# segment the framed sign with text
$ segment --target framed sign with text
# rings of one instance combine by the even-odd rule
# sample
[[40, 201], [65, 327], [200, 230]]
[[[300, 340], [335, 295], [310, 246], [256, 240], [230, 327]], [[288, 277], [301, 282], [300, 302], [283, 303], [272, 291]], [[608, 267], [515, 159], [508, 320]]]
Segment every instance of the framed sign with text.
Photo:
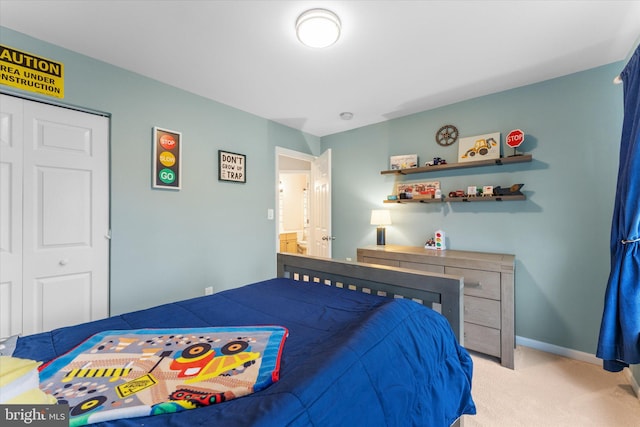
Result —
[[155, 127], [153, 129], [153, 188], [160, 188], [180, 190], [181, 186], [181, 165], [182, 133]]
[[241, 154], [218, 150], [218, 158], [219, 168], [218, 179], [221, 181], [228, 181], [233, 182], [246, 183], [246, 156]]
[[58, 98], [64, 98], [64, 63], [38, 56], [28, 52], [22, 51], [12, 47], [0, 44], [0, 80], [2, 85]]

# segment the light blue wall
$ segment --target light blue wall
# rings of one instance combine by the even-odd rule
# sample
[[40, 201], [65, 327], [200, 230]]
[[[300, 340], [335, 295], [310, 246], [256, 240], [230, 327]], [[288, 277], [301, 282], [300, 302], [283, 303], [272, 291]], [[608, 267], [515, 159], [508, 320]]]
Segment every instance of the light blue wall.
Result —
[[[428, 204], [391, 205], [393, 225], [387, 230], [389, 243], [420, 245], [437, 228], [445, 229], [449, 248], [512, 253], [516, 254], [516, 332], [520, 336], [594, 354], [609, 264], [608, 245], [622, 116], [622, 87], [610, 83], [622, 67], [620, 63], [326, 137], [317, 138], [29, 37], [0, 27], [1, 43], [65, 63], [65, 102], [111, 113], [111, 217], [113, 233], [111, 259], [111, 309], [116, 314], [177, 299], [201, 295], [205, 286], [212, 286], [217, 291], [275, 275], [275, 223], [266, 219], [266, 210], [275, 205], [275, 145], [311, 154], [333, 148], [333, 253], [335, 258], [355, 257], [356, 247], [375, 243], [375, 229], [368, 224], [371, 209], [383, 207], [382, 200], [392, 191], [396, 178], [378, 173], [387, 168], [389, 155], [418, 153], [422, 163], [435, 155], [455, 162], [458, 145], [445, 149], [435, 144], [434, 133], [443, 124], [453, 123], [466, 136], [522, 128], [527, 135], [523, 149], [533, 154], [533, 163], [409, 176], [408, 180], [440, 180], [446, 192], [472, 184], [505, 185], [523, 181], [528, 199], [522, 202], [437, 205]], [[183, 191], [151, 190], [151, 127], [160, 126], [184, 132]], [[217, 182], [217, 149], [225, 149], [247, 155], [248, 181], [245, 185]]]
[[[516, 332], [519, 336], [589, 353], [595, 353], [609, 268], [609, 237], [616, 181], [622, 117], [622, 87], [613, 85], [612, 81], [624, 64], [617, 63], [564, 77], [479, 98], [370, 126], [322, 138], [322, 149], [332, 148], [333, 154], [333, 233], [335, 237], [333, 255], [337, 258], [355, 257], [357, 246], [375, 244], [375, 228], [368, 224], [371, 209], [390, 208], [393, 225], [387, 229], [387, 244], [420, 245], [438, 228], [447, 232], [447, 247], [453, 249], [498, 252], [516, 254]], [[405, 176], [404, 181], [440, 180], [445, 193], [472, 185], [509, 185], [521, 182], [528, 200], [511, 202], [436, 204], [382, 204], [383, 198], [392, 193], [397, 178], [379, 172], [389, 168], [389, 156], [418, 153], [421, 164], [437, 155], [455, 163], [459, 144], [444, 148], [436, 144], [434, 135], [444, 124], [455, 124], [463, 137], [501, 131], [503, 139], [511, 129], [521, 128], [526, 134], [522, 150], [533, 155], [532, 163]]]
[[[0, 28], [0, 43], [65, 63], [65, 103], [111, 113], [111, 313], [116, 314], [175, 300], [202, 295], [206, 286], [213, 286], [216, 291], [275, 276], [276, 223], [267, 219], [267, 208], [275, 208], [275, 145], [311, 154], [319, 154], [320, 139], [121, 69], [60, 48], [4, 28]], [[153, 125], [183, 132], [183, 188], [180, 192], [151, 189], [151, 139]], [[219, 149], [245, 154], [247, 158], [247, 184], [220, 183], [217, 178], [217, 153]]]

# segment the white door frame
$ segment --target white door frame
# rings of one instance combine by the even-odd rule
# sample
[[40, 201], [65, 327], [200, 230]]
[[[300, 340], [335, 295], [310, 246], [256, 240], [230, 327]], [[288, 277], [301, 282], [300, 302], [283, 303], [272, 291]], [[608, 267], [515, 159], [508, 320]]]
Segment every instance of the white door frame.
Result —
[[[112, 114], [106, 112], [85, 107], [82, 107], [58, 101], [51, 99], [45, 99], [38, 97], [4, 88], [0, 88], [0, 94], [3, 94], [30, 101], [37, 102], [49, 105], [68, 109], [101, 116], [106, 117], [111, 121]], [[110, 144], [110, 137], [109, 139], [109, 146]]]

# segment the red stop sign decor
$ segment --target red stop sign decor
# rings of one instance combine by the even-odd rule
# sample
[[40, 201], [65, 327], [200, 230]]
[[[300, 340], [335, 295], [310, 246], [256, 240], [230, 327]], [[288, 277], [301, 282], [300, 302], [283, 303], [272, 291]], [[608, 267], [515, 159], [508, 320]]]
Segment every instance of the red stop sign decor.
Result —
[[508, 133], [506, 140], [506, 144], [510, 147], [515, 148], [521, 145], [524, 140], [524, 133], [521, 129], [516, 129]]
[[159, 144], [165, 149], [169, 150], [173, 150], [176, 146], [176, 141], [174, 137], [171, 135], [165, 134], [160, 137]]

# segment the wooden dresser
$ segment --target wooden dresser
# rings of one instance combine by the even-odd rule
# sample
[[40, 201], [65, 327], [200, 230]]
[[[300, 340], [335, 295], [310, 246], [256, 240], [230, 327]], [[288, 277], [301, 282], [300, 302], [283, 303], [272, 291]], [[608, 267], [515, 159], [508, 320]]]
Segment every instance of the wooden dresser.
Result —
[[386, 245], [384, 246], [370, 246], [357, 249], [357, 261], [362, 262], [462, 276], [464, 280], [464, 344], [466, 348], [500, 358], [502, 366], [514, 369], [515, 330], [514, 323], [514, 271], [515, 255], [451, 250], [442, 251], [410, 246]]

